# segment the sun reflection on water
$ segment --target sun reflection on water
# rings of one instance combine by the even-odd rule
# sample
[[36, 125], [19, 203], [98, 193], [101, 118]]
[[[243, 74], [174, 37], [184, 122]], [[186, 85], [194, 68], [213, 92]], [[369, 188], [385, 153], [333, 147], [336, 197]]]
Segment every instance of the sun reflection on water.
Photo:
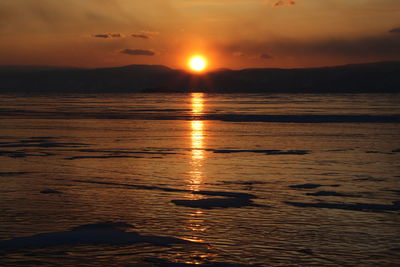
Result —
[[[204, 157], [204, 147], [205, 137], [204, 133], [205, 129], [205, 122], [201, 120], [190, 120], [191, 132], [191, 156], [190, 185], [190, 190], [199, 190], [199, 186], [203, 181], [203, 173], [202, 169]], [[204, 93], [191, 93], [192, 115], [197, 116], [202, 114], [204, 110]]]
[[204, 94], [202, 93], [192, 93], [191, 95], [192, 111], [192, 115], [200, 115], [203, 113], [204, 109]]
[[[189, 189], [195, 191], [202, 190], [202, 185], [204, 182], [204, 175], [203, 166], [205, 158], [205, 151], [206, 133], [205, 135], [206, 127], [206, 122], [198, 118], [203, 114], [205, 108], [204, 99], [204, 93], [192, 93], [190, 97], [191, 105], [191, 114], [193, 118], [189, 123], [190, 131], [190, 144], [191, 152], [189, 178]], [[193, 241], [204, 241], [202, 238], [202, 233], [206, 231], [208, 227], [205, 225], [204, 218], [204, 214], [202, 210], [196, 210], [189, 213], [186, 229], [190, 231], [189, 239]], [[203, 262], [203, 260], [214, 256], [207, 253], [201, 252], [195, 256], [199, 259], [189, 263], [198, 264]], [[195, 200], [201, 198], [201, 195], [189, 194], [188, 196], [191, 200]]]
[[204, 122], [202, 121], [191, 121], [191, 125], [192, 133], [191, 131], [192, 147], [192, 166], [193, 164], [197, 165], [201, 165], [201, 161], [204, 157], [204, 150], [203, 152], [204, 144]]

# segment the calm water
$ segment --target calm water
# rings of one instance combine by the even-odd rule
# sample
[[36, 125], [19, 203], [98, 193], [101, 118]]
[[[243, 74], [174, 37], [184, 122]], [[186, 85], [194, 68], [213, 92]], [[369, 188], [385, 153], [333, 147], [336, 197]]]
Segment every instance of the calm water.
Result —
[[[4, 95], [0, 96], [0, 241], [0, 265], [5, 266], [165, 266], [155, 261], [203, 264], [217, 262], [271, 266], [356, 266], [384, 266], [400, 264], [400, 204], [400, 157], [400, 95], [211, 95], [195, 93], [191, 94], [102, 95], [22, 96]], [[79, 244], [61, 243], [57, 246], [44, 246], [36, 234], [65, 232], [80, 225], [102, 222], [124, 222], [135, 226], [130, 230], [145, 235], [173, 237], [200, 243], [171, 245], [148, 243], [117, 244], [104, 242], [100, 244]], [[33, 245], [26, 249], [16, 237], [33, 236]], [[9, 251], [5, 241], [12, 239], [17, 245]], [[45, 194], [46, 188], [60, 192]], [[234, 196], [227, 196], [222, 192], [231, 192]]]

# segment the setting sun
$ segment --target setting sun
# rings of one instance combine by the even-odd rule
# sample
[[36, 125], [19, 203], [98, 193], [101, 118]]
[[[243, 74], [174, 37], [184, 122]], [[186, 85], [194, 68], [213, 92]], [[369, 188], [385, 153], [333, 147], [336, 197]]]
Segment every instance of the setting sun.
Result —
[[207, 66], [207, 61], [204, 57], [200, 56], [193, 56], [189, 61], [188, 63], [189, 67], [192, 71], [199, 72], [200, 72], [204, 71]]

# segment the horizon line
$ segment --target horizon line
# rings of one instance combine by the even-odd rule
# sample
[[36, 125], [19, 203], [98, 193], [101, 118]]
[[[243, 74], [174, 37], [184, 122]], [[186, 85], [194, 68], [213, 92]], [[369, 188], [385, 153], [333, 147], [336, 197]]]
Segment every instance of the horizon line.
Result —
[[[103, 69], [122, 68], [132, 66], [147, 66], [164, 67], [173, 70], [177, 71], [192, 72], [186, 69], [178, 68], [173, 68], [169, 66], [161, 64], [139, 64], [117, 65], [113, 66], [91, 67], [68, 66], [58, 65], [26, 65], [9, 64], [5, 65], [0, 65], [0, 68], [43, 68], [66, 69], [75, 69], [88, 70]], [[290, 67], [286, 68], [282, 67], [250, 67], [246, 68], [234, 69], [224, 67], [207, 70], [200, 74], [216, 72], [225, 70], [228, 71], [254, 70], [261, 69], [279, 69], [283, 70], [306, 69], [313, 69], [324, 68], [339, 67], [357, 65], [381, 64], [388, 63], [400, 63], [400, 60], [390, 60], [386, 61], [368, 61], [364, 62], [350, 63], [331, 65], [324, 65], [312, 67]]]

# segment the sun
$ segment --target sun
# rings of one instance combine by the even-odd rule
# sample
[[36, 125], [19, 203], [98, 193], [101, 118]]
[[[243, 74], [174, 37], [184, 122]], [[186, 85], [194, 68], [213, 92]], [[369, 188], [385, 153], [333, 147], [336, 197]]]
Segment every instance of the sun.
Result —
[[207, 60], [202, 56], [194, 56], [190, 58], [188, 62], [188, 65], [191, 70], [197, 72], [201, 72], [205, 70], [207, 66]]

